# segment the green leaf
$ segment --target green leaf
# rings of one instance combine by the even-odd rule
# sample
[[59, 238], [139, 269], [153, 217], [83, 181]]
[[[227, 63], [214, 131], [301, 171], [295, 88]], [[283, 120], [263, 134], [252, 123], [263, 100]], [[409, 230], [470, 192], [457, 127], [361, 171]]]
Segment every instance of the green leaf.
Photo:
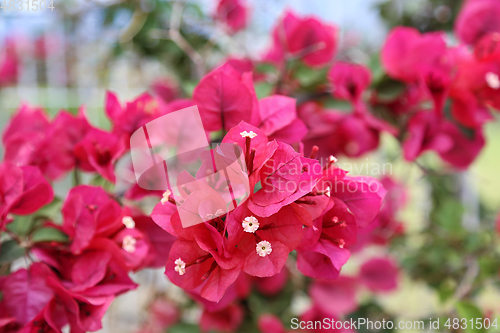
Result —
[[27, 216], [16, 216], [13, 222], [7, 225], [7, 229], [19, 236], [23, 236], [27, 235], [34, 225], [35, 219], [34, 221], [33, 216], [29, 215]]
[[57, 218], [60, 214], [62, 206], [63, 203], [61, 199], [55, 197], [53, 201], [43, 207], [35, 213], [35, 216], [40, 217], [45, 217], [51, 220], [57, 220]]
[[383, 80], [376, 88], [377, 96], [379, 100], [387, 102], [394, 101], [397, 97], [403, 93], [406, 88], [406, 86], [401, 82], [390, 79]]
[[349, 101], [336, 99], [331, 98], [327, 98], [324, 103], [325, 108], [329, 109], [333, 109], [343, 111], [351, 111], [353, 108], [352, 104]]
[[260, 83], [255, 84], [255, 91], [258, 99], [260, 99], [269, 96], [271, 93], [274, 85], [268, 82], [262, 82]]
[[329, 68], [313, 69], [304, 65], [300, 65], [295, 71], [294, 75], [303, 87], [309, 87], [326, 81], [326, 75]]
[[193, 324], [183, 323], [179, 323], [169, 328], [168, 332], [171, 333], [200, 333], [199, 328], [197, 325]]
[[105, 191], [110, 192], [112, 192], [114, 188], [114, 184], [105, 179], [102, 176], [98, 175], [90, 181], [90, 185], [102, 187]]
[[23, 256], [24, 255], [26, 250], [18, 245], [14, 240], [9, 240], [2, 243], [0, 249], [0, 264], [9, 263]]
[[[476, 329], [475, 322], [476, 318], [483, 318], [481, 310], [472, 303], [467, 301], [457, 302], [456, 307], [459, 317], [467, 319], [468, 324], [465, 332], [469, 333], [480, 332], [485, 332], [485, 329]], [[470, 325], [470, 319], [473, 319], [474, 322], [473, 325]]]
[[38, 230], [33, 234], [32, 239], [33, 242], [46, 242], [50, 241], [63, 242], [67, 242], [68, 240], [68, 236], [59, 230], [58, 230], [54, 228], [43, 228]]

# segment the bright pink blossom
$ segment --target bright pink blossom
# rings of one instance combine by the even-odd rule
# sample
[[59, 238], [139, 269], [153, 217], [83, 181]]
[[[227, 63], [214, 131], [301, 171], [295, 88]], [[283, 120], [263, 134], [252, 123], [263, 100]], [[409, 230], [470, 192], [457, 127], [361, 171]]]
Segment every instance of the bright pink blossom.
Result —
[[497, 18], [500, 14], [500, 3], [495, 0], [470, 0], [464, 2], [461, 10], [455, 22], [455, 33], [464, 44], [474, 44], [484, 35], [491, 32], [500, 32], [500, 23]]
[[198, 107], [203, 124], [206, 131], [216, 131], [222, 129], [228, 131], [242, 121], [254, 124], [258, 123], [258, 105], [252, 81], [252, 74], [249, 72], [242, 74], [235, 69], [231, 65], [227, 64], [209, 73], [202, 79], [193, 92], [193, 98]]
[[338, 31], [337, 27], [325, 23], [313, 16], [299, 17], [293, 12], [288, 10], [274, 28], [273, 33], [273, 44], [263, 60], [271, 61], [280, 64], [291, 56], [301, 58], [308, 66], [323, 66], [332, 60], [337, 49], [337, 37]]
[[226, 25], [230, 33], [234, 33], [246, 27], [248, 23], [248, 9], [245, 4], [243, 0], [220, 0], [217, 6], [215, 15], [215, 19]]
[[398, 269], [393, 260], [385, 258], [372, 258], [361, 266], [359, 274], [359, 280], [369, 289], [374, 292], [384, 292], [391, 291], [397, 288], [398, 282]]

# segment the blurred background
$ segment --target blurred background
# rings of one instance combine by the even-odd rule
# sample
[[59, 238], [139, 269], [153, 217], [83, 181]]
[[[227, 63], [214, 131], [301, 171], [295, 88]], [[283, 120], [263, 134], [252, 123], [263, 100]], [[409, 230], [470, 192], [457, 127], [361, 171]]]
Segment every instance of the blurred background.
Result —
[[[74, 112], [83, 104], [92, 123], [103, 128], [110, 128], [103, 109], [106, 90], [117, 92], [121, 100], [131, 100], [146, 90], [162, 98], [165, 85], [176, 90], [180, 96], [189, 97], [201, 75], [224, 61], [227, 54], [256, 60], [270, 43], [270, 32], [285, 8], [290, 8], [301, 14], [313, 14], [340, 27], [340, 51], [337, 58], [368, 65], [380, 49], [389, 30], [396, 25], [414, 26], [422, 32], [440, 30], [448, 32], [450, 44], [455, 42], [452, 32], [454, 20], [461, 6], [460, 0], [247, 0], [251, 12], [249, 28], [241, 33], [229, 35], [212, 20], [216, 4], [214, 0], [183, 1], [182, 19], [172, 15], [173, 1], [153, 0], [118, 1], [94, 0], [55, 0], [53, 10], [25, 11], [0, 10], [0, 128], [4, 127], [10, 116], [22, 102], [43, 106], [52, 116], [62, 108]], [[370, 299], [370, 294], [358, 296], [365, 306], [358, 315], [383, 314], [402, 320], [411, 320], [444, 314], [453, 305], [442, 301], [447, 288], [434, 280], [436, 287], [427, 275], [419, 276], [421, 266], [409, 263], [396, 291]], [[461, 175], [461, 213], [458, 223], [474, 230], [481, 228], [482, 212], [498, 211], [500, 204], [500, 177], [495, 176], [500, 162], [500, 127], [497, 121], [486, 125], [487, 146], [469, 170]], [[182, 305], [190, 302], [181, 290], [168, 282], [162, 270], [137, 272], [132, 278], [141, 285], [137, 290], [119, 297], [105, 316], [103, 332], [136, 332], [146, 318], [151, 300], [163, 294]], [[406, 234], [404, 247], [415, 257], [424, 256], [421, 252], [425, 239], [421, 232], [427, 226], [433, 193], [427, 182], [422, 181], [424, 171], [397, 158], [392, 159], [391, 177], [402, 180], [408, 190], [408, 203], [400, 215]], [[498, 282], [485, 279], [481, 292], [476, 295], [477, 306], [496, 315], [500, 314]], [[382, 148], [351, 162], [378, 163], [399, 154], [398, 144], [392, 136], [384, 134]], [[169, 38], [168, 30], [177, 25], [186, 40], [205, 57], [204, 68], [199, 68], [190, 56]], [[358, 270], [365, 258], [377, 254], [369, 249], [351, 259], [342, 272], [347, 275]], [[292, 313], [299, 314], [311, 302], [306, 295], [293, 295], [289, 303]], [[191, 307], [182, 314], [184, 322], [195, 325], [201, 313], [199, 308]], [[456, 220], [456, 207], [451, 204], [438, 213], [443, 221]], [[56, 184], [56, 192], [63, 194], [72, 185], [68, 180]], [[439, 254], [434, 257], [435, 265], [429, 269], [439, 271], [440, 262], [450, 258]], [[255, 88], [264, 97], [268, 92], [264, 83]], [[171, 332], [191, 332], [189, 326], [178, 327]], [[454, 179], [442, 180], [444, 186], [454, 187]], [[369, 170], [352, 172], [370, 174]], [[488, 263], [498, 269], [498, 262]], [[440, 252], [456, 251], [451, 247]], [[490, 213], [486, 220], [494, 220]], [[494, 233], [490, 223], [490, 234]]]

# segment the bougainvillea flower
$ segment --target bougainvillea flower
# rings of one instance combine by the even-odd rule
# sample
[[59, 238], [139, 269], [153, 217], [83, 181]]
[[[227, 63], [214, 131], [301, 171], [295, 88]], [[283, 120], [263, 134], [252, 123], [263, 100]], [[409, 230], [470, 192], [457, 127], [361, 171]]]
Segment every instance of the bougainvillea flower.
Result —
[[341, 154], [352, 157], [357, 157], [376, 148], [379, 143], [380, 131], [386, 131], [395, 135], [396, 130], [384, 122], [376, 118], [364, 110], [361, 106], [352, 113], [346, 113], [341, 111], [324, 109], [318, 104], [313, 102], [309, 102], [302, 105], [299, 109], [299, 116], [305, 123], [310, 130], [304, 140], [304, 149], [309, 150], [315, 145], [319, 147], [319, 157], [324, 158], [330, 155], [337, 156]]
[[259, 127], [270, 140], [277, 139], [275, 140], [291, 144], [301, 141], [307, 133], [307, 128], [302, 120], [298, 119], [296, 108], [296, 103], [295, 99], [286, 96], [274, 95], [262, 99], [259, 101], [260, 123]]
[[444, 66], [450, 66], [446, 62], [447, 47], [442, 33], [436, 32], [421, 34], [417, 29], [408, 27], [397, 27], [390, 32], [383, 47], [381, 58], [382, 64], [389, 75], [397, 79], [407, 82], [418, 81], [421, 76], [427, 74], [435, 69]]
[[3, 86], [15, 83], [17, 80], [20, 67], [21, 63], [21, 60], [17, 53], [16, 49], [17, 49], [15, 41], [12, 39], [6, 39], [4, 47], [0, 56], [0, 86]]
[[257, 100], [253, 86], [252, 79], [252, 75], [250, 72], [241, 74], [229, 64], [225, 64], [204, 76], [193, 92], [193, 99], [198, 107], [205, 131], [216, 131], [222, 129], [228, 131], [242, 121], [254, 124], [258, 123], [259, 119]]
[[355, 310], [358, 306], [356, 295], [356, 291], [358, 284], [357, 279], [351, 277], [343, 276], [335, 280], [316, 280], [310, 288], [309, 293], [313, 299], [314, 305], [317, 308], [323, 313], [330, 316], [340, 316], [345, 315]]
[[[267, 277], [272, 276], [280, 272], [285, 263], [289, 253], [297, 247], [301, 241], [303, 230], [303, 225], [308, 225], [312, 226], [312, 221], [309, 214], [306, 209], [296, 204], [291, 204], [283, 207], [276, 213], [268, 217], [259, 216], [251, 211], [246, 202], [235, 210], [229, 213], [226, 219], [226, 228], [228, 237], [227, 244], [227, 248], [232, 248], [237, 247], [243, 254], [245, 260], [243, 270], [248, 274], [260, 277]], [[252, 221], [254, 224], [256, 219], [258, 223], [258, 228], [254, 228], [244, 221]]]
[[303, 157], [290, 146], [280, 142], [274, 154], [264, 165], [260, 173], [262, 189], [254, 194], [251, 198], [248, 206], [251, 211], [260, 216], [268, 217], [277, 212], [283, 207], [295, 201], [310, 192], [322, 175], [322, 168], [318, 161]]
[[445, 99], [451, 82], [451, 59], [442, 33], [434, 32], [424, 34], [420, 34], [417, 29], [406, 27], [397, 27], [390, 32], [382, 51], [382, 64], [390, 76], [407, 83], [418, 82], [421, 87], [423, 93], [427, 95], [434, 103], [435, 111], [439, 114], [443, 108]]
[[429, 112], [419, 112], [412, 117], [408, 123], [408, 137], [403, 143], [404, 156], [406, 160], [412, 161], [418, 157], [422, 153], [428, 150], [434, 150], [447, 162], [460, 169], [465, 168], [472, 163], [479, 153], [484, 145], [485, 142], [481, 127], [477, 129], [462, 130], [456, 125], [448, 121], [442, 120], [437, 120], [435, 116]]
[[248, 10], [245, 5], [243, 0], [220, 0], [217, 6], [215, 15], [215, 19], [220, 22], [226, 25], [230, 33], [234, 33], [246, 27], [248, 19]]
[[53, 191], [51, 186], [43, 176], [38, 168], [33, 166], [23, 166], [19, 167], [11, 163], [5, 162], [0, 165], [0, 229], [3, 229], [7, 214], [13, 214], [24, 215], [31, 214], [52, 201], [54, 197]]
[[125, 106], [122, 106], [117, 96], [112, 92], [108, 91], [106, 97], [105, 110], [113, 125], [113, 133], [123, 137], [127, 145], [131, 134], [146, 123], [160, 116], [160, 110], [157, 100], [147, 93], [141, 95], [131, 102], [127, 102]]
[[87, 247], [95, 236], [107, 236], [112, 234], [123, 227], [121, 219], [122, 215], [121, 209], [118, 203], [107, 194], [102, 188], [82, 185], [72, 188], [62, 208], [63, 221], [62, 230], [70, 237], [71, 243], [70, 248], [73, 253], [77, 254]]
[[371, 81], [371, 72], [367, 67], [357, 64], [340, 61], [337, 61], [328, 73], [328, 79], [332, 87], [332, 93], [336, 98], [343, 99], [356, 103], [360, 101], [361, 95], [368, 87]]
[[485, 35], [478, 43], [474, 55], [467, 54], [457, 57], [457, 65], [458, 69], [456, 77], [451, 88], [450, 95], [453, 101], [452, 108], [452, 116], [463, 125], [469, 127], [479, 127], [484, 123], [492, 119], [490, 109], [500, 109], [500, 99], [499, 95], [500, 83], [499, 77], [500, 73], [500, 53], [499, 48], [500, 33]]
[[260, 316], [259, 315], [258, 323], [258, 327], [261, 333], [285, 333], [287, 332], [282, 323], [280, 319], [276, 316], [272, 314], [264, 314]]
[[404, 157], [409, 161], [413, 161], [422, 153], [428, 150], [433, 150], [439, 153], [449, 150], [453, 143], [449, 137], [440, 131], [440, 122], [436, 115], [430, 112], [421, 111], [415, 114], [408, 122], [407, 133], [407, 137], [403, 144]]
[[83, 137], [90, 127], [86, 118], [83, 107], [79, 109], [79, 113], [76, 117], [65, 111], [60, 112], [49, 124], [42, 110], [38, 109], [32, 109], [23, 105], [12, 119], [11, 123], [4, 135], [4, 142], [6, 149], [5, 159], [14, 163], [24, 165], [34, 165], [38, 166], [44, 175], [50, 179], [58, 179], [75, 166], [75, 158], [73, 152], [74, 147]]
[[[176, 99], [179, 93], [176, 84], [171, 80], [167, 78], [159, 78], [152, 83], [151, 88], [157, 97], [161, 99], [165, 103], [171, 102]], [[183, 108], [178, 108], [181, 109]]]
[[45, 264], [39, 263], [34, 263], [28, 269], [21, 269], [5, 277], [1, 285], [1, 290], [3, 295], [2, 302], [8, 315], [15, 319], [18, 324], [25, 325], [38, 315], [47, 304], [53, 298], [53, 292], [47, 284], [47, 278], [51, 277], [55, 277], [54, 273]]
[[289, 9], [284, 15], [282, 19], [278, 22], [273, 31], [273, 44], [271, 48], [265, 56], [264, 60], [280, 63], [290, 56], [296, 57], [302, 59], [308, 66], [321, 66], [326, 64], [333, 59], [337, 48], [337, 27], [325, 23], [313, 16], [299, 17]]
[[364, 284], [369, 289], [374, 292], [384, 292], [391, 291], [397, 288], [398, 282], [398, 269], [393, 260], [385, 258], [372, 258], [364, 263], [361, 267], [358, 278], [360, 282]]
[[349, 250], [340, 247], [338, 243], [327, 239], [320, 239], [312, 246], [303, 250], [297, 251], [297, 269], [303, 274], [314, 278], [333, 279], [338, 278], [342, 266], [346, 263], [350, 256]]
[[454, 31], [461, 41], [466, 44], [474, 44], [484, 35], [491, 32], [500, 32], [500, 22], [496, 19], [500, 14], [500, 4], [494, 0], [483, 0], [481, 1], [470, 1], [464, 2], [463, 6], [455, 22]]
[[442, 125], [442, 131], [450, 138], [453, 143], [449, 150], [439, 152], [442, 159], [455, 167], [462, 170], [467, 168], [477, 157], [485, 145], [485, 140], [482, 128], [479, 128], [471, 130], [463, 130], [456, 125], [448, 121], [444, 121]]
[[271, 277], [257, 278], [254, 279], [255, 285], [258, 291], [263, 294], [269, 296], [273, 296], [277, 294], [283, 290], [288, 281], [289, 275], [288, 269], [284, 266], [283, 269], [275, 275]]
[[226, 333], [231, 333], [236, 331], [241, 324], [243, 320], [244, 312], [242, 308], [238, 305], [230, 305], [222, 310], [215, 312], [203, 311], [202, 315], [200, 319], [200, 327], [202, 332], [209, 332], [214, 331]]
[[[195, 241], [191, 241], [177, 240], [173, 245], [169, 255], [165, 270], [165, 274], [169, 277], [170, 281], [180, 287], [187, 290], [192, 290], [201, 285], [200, 296], [210, 301], [216, 302], [220, 300], [224, 294], [225, 290], [235, 281], [240, 273], [242, 264], [240, 252], [234, 249], [232, 253], [225, 251], [219, 254], [218, 247], [214, 250], [206, 251], [205, 249], [209, 250], [206, 243], [202, 247]], [[223, 243], [219, 233], [219, 246]], [[213, 232], [207, 237], [210, 238]], [[215, 244], [207, 244], [213, 246]]]
[[375, 220], [367, 227], [359, 230], [355, 249], [361, 249], [367, 244], [373, 243], [374, 244], [385, 245], [391, 238], [404, 232], [403, 224], [398, 219], [397, 213], [403, 208], [407, 201], [407, 192], [403, 184], [388, 176], [385, 176], [380, 180], [387, 192], [382, 207]]
[[101, 176], [109, 181], [114, 183], [116, 179], [114, 172], [114, 165], [119, 158], [121, 157], [125, 150], [124, 142], [114, 134], [93, 127], [85, 136], [74, 148], [74, 153], [77, 160], [77, 166], [83, 170], [92, 172], [93, 171], [98, 172]]

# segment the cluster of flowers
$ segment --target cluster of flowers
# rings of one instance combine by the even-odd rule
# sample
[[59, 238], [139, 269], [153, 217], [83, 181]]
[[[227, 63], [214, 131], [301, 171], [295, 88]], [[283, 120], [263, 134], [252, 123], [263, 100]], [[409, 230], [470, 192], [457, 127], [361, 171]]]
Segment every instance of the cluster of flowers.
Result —
[[[300, 117], [309, 129], [304, 141], [307, 149], [318, 144], [323, 154], [344, 155], [357, 157], [378, 147], [380, 131], [385, 131], [396, 136], [401, 143], [405, 159], [413, 161], [426, 151], [435, 151], [444, 161], [458, 169], [467, 168], [475, 159], [485, 144], [482, 126], [492, 119], [491, 110], [499, 110], [500, 68], [500, 28], [494, 19], [489, 19], [500, 13], [498, 2], [492, 1], [469, 1], [464, 5], [456, 22], [455, 32], [461, 43], [455, 46], [448, 46], [444, 32], [420, 33], [415, 28], [397, 27], [391, 31], [383, 47], [380, 57], [383, 69], [391, 79], [401, 84], [394, 95], [388, 96], [377, 90], [377, 82], [369, 89], [372, 79], [371, 70], [364, 65], [334, 60], [337, 50], [337, 28], [312, 16], [300, 17], [291, 11], [286, 11], [273, 30], [271, 47], [258, 62], [273, 63], [282, 72], [284, 84], [279, 87], [278, 92], [289, 96], [300, 95], [300, 84], [287, 69], [287, 63], [297, 59], [311, 68], [330, 67], [327, 76], [328, 83], [316, 88], [316, 97], [328, 92], [335, 99], [349, 102], [351, 111], [347, 112], [331, 108], [319, 98], [301, 103], [298, 108]], [[221, 20], [231, 27], [237, 25], [233, 22], [244, 22], [243, 17], [249, 13], [241, 9], [243, 3], [239, 0], [223, 1], [225, 8], [236, 8]], [[252, 66], [240, 59], [238, 67], [244, 69]], [[384, 120], [373, 115], [384, 113]], [[231, 64], [238, 62], [232, 59]]]
[[[166, 265], [166, 273], [171, 281], [184, 289], [208, 308], [228, 306], [237, 296], [234, 290], [237, 280], [255, 277], [275, 277], [280, 275], [290, 253], [296, 251], [297, 268], [305, 275], [318, 278], [335, 279], [349, 257], [349, 248], [355, 244], [357, 233], [377, 218], [386, 191], [379, 181], [365, 177], [352, 177], [336, 166], [333, 156], [324, 167], [314, 158], [319, 149], [313, 148], [310, 157], [304, 157], [303, 147], [294, 136], [293, 126], [301, 126], [293, 99], [276, 95], [257, 101], [250, 74], [241, 74], [228, 64], [208, 74], [195, 89], [193, 100], [175, 100], [168, 103], [145, 94], [123, 106], [114, 94], [108, 92], [105, 110], [113, 124], [111, 132], [96, 128], [87, 121], [83, 107], [76, 116], [63, 111], [50, 121], [42, 109], [21, 105], [2, 135], [6, 155], [2, 164], [0, 218], [2, 231], [19, 216], [35, 213], [55, 198], [49, 181], [61, 180], [70, 170], [96, 173], [114, 184], [116, 163], [127, 151], [131, 134], [135, 129], [160, 116], [197, 103], [206, 129], [210, 131], [227, 130], [222, 143], [238, 144], [247, 158], [248, 178], [252, 192], [249, 199], [228, 214], [215, 214], [211, 220], [183, 229], [170, 192], [146, 191], [133, 184], [123, 193], [114, 195], [97, 186], [78, 185], [71, 189], [62, 206], [62, 224], [46, 219], [41, 227], [60, 231], [69, 237], [69, 241], [33, 241], [29, 236], [22, 239], [12, 231], [11, 237], [28, 251], [32, 264], [0, 279], [2, 317], [0, 322], [3, 331], [36, 330], [58, 331], [68, 323], [74, 331], [92, 331], [98, 329], [103, 315], [113, 299], [121, 293], [136, 288], [127, 272]], [[205, 189], [188, 187], [182, 202], [202, 212], [219, 202], [217, 197], [198, 194]], [[159, 201], [150, 217], [144, 215], [130, 200], [138, 200], [147, 195], [157, 196]], [[291, 145], [273, 138], [295, 143], [297, 152]]]

